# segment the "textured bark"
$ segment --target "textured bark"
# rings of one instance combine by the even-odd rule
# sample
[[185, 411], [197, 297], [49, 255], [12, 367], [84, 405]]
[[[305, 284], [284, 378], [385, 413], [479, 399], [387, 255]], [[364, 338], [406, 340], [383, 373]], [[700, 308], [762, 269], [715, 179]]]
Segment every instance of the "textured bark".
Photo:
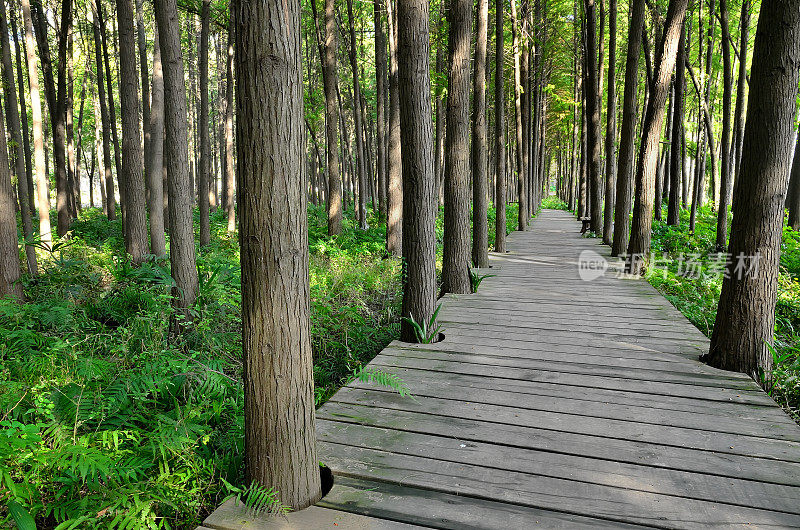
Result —
[[118, 176], [126, 191], [126, 216], [125, 247], [134, 264], [140, 264], [148, 253], [148, 235], [146, 213], [145, 189], [143, 177], [143, 162], [139, 116], [139, 90], [137, 72], [136, 42], [134, 30], [134, 11], [130, 0], [116, 0], [120, 47], [119, 53], [120, 65], [120, 88], [122, 131], [122, 173]]
[[198, 60], [199, 64], [199, 89], [200, 95], [198, 125], [200, 152], [197, 178], [199, 201], [199, 243], [201, 248], [207, 246], [210, 242], [210, 194], [209, 185], [211, 177], [210, 170], [211, 149], [209, 133], [209, 98], [208, 75], [208, 49], [210, 21], [210, 0], [203, 0], [201, 11], [201, 22], [200, 43]]
[[164, 215], [164, 197], [162, 179], [164, 164], [163, 158], [164, 138], [164, 84], [158, 32], [157, 29], [154, 41], [152, 85], [152, 99], [149, 111], [149, 121], [147, 129], [150, 136], [149, 144], [150, 156], [146, 158], [147, 165], [146, 177], [149, 181], [150, 192], [148, 198], [150, 233], [150, 246], [152, 254], [160, 258], [166, 257]]
[[686, 59], [685, 44], [685, 28], [683, 28], [681, 34], [676, 61], [672, 108], [673, 112], [672, 123], [672, 141], [670, 147], [670, 155], [669, 192], [667, 225], [677, 226], [680, 222], [681, 175], [684, 168], [682, 137], [684, 121], [685, 63]]
[[623, 98], [622, 121], [617, 176], [614, 234], [612, 249], [612, 256], [618, 256], [625, 252], [629, 231], [629, 219], [631, 204], [632, 173], [634, 160], [637, 113], [638, 67], [644, 24], [644, 0], [635, 0], [631, 5], [631, 20], [629, 28], [624, 91]]
[[135, 0], [137, 41], [139, 56], [139, 67], [141, 82], [142, 98], [141, 102], [142, 108], [142, 114], [141, 119], [144, 138], [144, 157], [145, 179], [148, 201], [151, 191], [151, 186], [152, 182], [147, 172], [150, 166], [149, 159], [152, 155], [150, 145], [151, 134], [150, 127], [150, 100], [151, 96], [150, 91], [150, 78], [147, 51], [146, 33], [143, 16], [143, 0]]
[[788, 210], [788, 226], [795, 230], [800, 230], [800, 133], [797, 136], [797, 142], [794, 149], [794, 153], [786, 199], [785, 203]]
[[495, 118], [494, 140], [495, 144], [495, 196], [494, 200], [495, 212], [495, 243], [494, 248], [495, 252], [506, 252], [506, 181], [505, 177], [506, 165], [506, 159], [504, 131], [505, 125], [504, 72], [504, 38], [503, 15], [503, 0], [495, 0], [495, 90], [494, 94]]
[[600, 85], [598, 79], [597, 44], [596, 35], [596, 7], [595, 0], [585, 0], [586, 30], [585, 81], [587, 85], [586, 96], [587, 138], [587, 160], [591, 229], [596, 234], [601, 234], [603, 229], [602, 194], [602, 177], [600, 167], [600, 145], [601, 141], [600, 120]]
[[383, 19], [385, 11], [383, 0], [374, 0], [375, 59], [376, 79], [376, 136], [377, 166], [378, 208], [380, 217], [384, 218], [387, 213], [387, 174], [386, 115], [385, 94], [387, 90], [387, 39]]
[[658, 150], [665, 105], [670, 82], [671, 73], [674, 67], [688, 0], [670, 0], [665, 23], [663, 36], [657, 52], [656, 67], [648, 101], [644, 122], [641, 147], [637, 165], [635, 184], [635, 198], [631, 236], [628, 247], [629, 269], [635, 273], [641, 270], [641, 259], [646, 257], [650, 250], [654, 188], [654, 180], [658, 158]]
[[392, 256], [403, 256], [404, 183], [401, 140], [400, 98], [398, 52], [397, 0], [387, 0], [389, 36], [389, 123], [388, 156], [387, 160], [388, 170], [388, 187], [387, 250]]
[[472, 261], [475, 266], [483, 268], [489, 266], [488, 255], [488, 243], [487, 192], [488, 188], [487, 177], [487, 147], [488, 125], [486, 115], [486, 64], [488, 32], [488, 0], [478, 0], [477, 8], [475, 58], [473, 83], [472, 132], [471, 159], [471, 168], [473, 187], [473, 208]]
[[[800, 64], [800, 0], [777, 0], [762, 4], [754, 45], [746, 128], [744, 135], [740, 181], [733, 199], [734, 212], [729, 249], [732, 261], [728, 268], [729, 276], [724, 279], [709, 353], [701, 359], [715, 367], [742, 372], [756, 377], [761, 373], [766, 374], [768, 384], [772, 365], [772, 357], [769, 348], [773, 338], [784, 199], [792, 149]], [[736, 262], [739, 255], [759, 257], [757, 271], [751, 274], [736, 274]]]
[[[19, 205], [23, 229], [23, 235], [26, 240], [30, 240], [33, 235], [33, 229], [31, 211], [29, 207], [30, 201], [25, 169], [25, 157], [23, 145], [17, 94], [14, 88], [14, 77], [11, 57], [7, 16], [4, 2], [0, 0], [0, 51], [2, 55], [2, 82], [6, 114], [6, 118], [9, 124], [10, 136], [13, 144], [14, 171], [16, 175]], [[35, 248], [31, 245], [26, 245], [25, 248], [28, 273], [35, 277], [38, 270]], [[16, 248], [16, 230], [14, 236]], [[14, 219], [14, 226], [16, 226], [16, 219]], [[6, 166], [0, 166], [3, 170]]]
[[242, 156], [238, 157], [241, 262], [242, 266], [242, 315], [245, 404], [245, 465], [247, 480], [276, 490], [282, 503], [299, 510], [316, 502], [322, 494], [315, 440], [315, 419], [309, 309], [309, 264], [303, 144], [303, 90], [300, 45], [300, 1], [238, 0], [236, 41], [237, 103], [237, 142]]
[[352, 6], [352, 0], [347, 0], [349, 30], [350, 40], [348, 50], [353, 80], [353, 111], [355, 135], [355, 148], [358, 189], [358, 220], [360, 229], [366, 229], [366, 205], [367, 185], [365, 165], [365, 152], [363, 132], [363, 117], [360, 103], [361, 95], [357, 61], [355, 24]]
[[448, 1], [441, 2], [437, 16], [436, 41], [436, 59], [435, 66], [437, 82], [435, 94], [435, 163], [435, 174], [437, 189], [437, 200], [443, 205], [444, 166], [445, 114], [446, 103], [445, 92], [442, 86], [441, 80], [445, 75], [445, 56], [447, 41], [445, 24], [446, 18], [445, 13]]
[[125, 194], [124, 181], [118, 179], [121, 174], [121, 155], [116, 116], [116, 107], [114, 101], [113, 82], [109, 59], [108, 46], [108, 42], [102, 7], [102, 1], [97, 1], [97, 8], [103, 60], [104, 64], [104, 78], [106, 85], [106, 91], [108, 118], [108, 124], [111, 134], [114, 150], [114, 166], [117, 172], [120, 201], [120, 207], [123, 223], [123, 232], [127, 231], [126, 220], [126, 199]]
[[746, 50], [748, 49], [751, 5], [749, 0], [743, 0], [740, 19], [740, 55], [738, 73], [737, 90], [737, 94], [734, 113], [735, 127], [733, 151], [734, 153], [733, 162], [737, 183], [741, 167], [742, 144], [745, 126], [745, 100], [747, 92], [747, 69]]
[[[609, 7], [609, 61], [607, 81], [608, 85], [607, 113], [605, 147], [606, 158], [605, 173], [605, 188], [606, 192], [604, 209], [603, 242], [607, 245], [613, 245], [614, 223], [614, 211], [616, 207], [616, 194], [617, 166], [615, 145], [617, 132], [616, 127], [617, 108], [616, 83], [616, 47], [617, 25], [617, 0], [610, 0]], [[627, 223], [627, 218], [623, 222]]]
[[522, 82], [521, 61], [521, 40], [516, 0], [510, 0], [511, 5], [512, 27], [514, 58], [514, 92], [515, 100], [514, 104], [515, 114], [516, 156], [517, 182], [517, 198], [519, 206], [518, 230], [522, 231], [526, 228], [528, 215], [526, 206], [524, 185], [526, 172], [525, 165], [523, 138]]
[[5, 126], [2, 106], [0, 106], [0, 299], [9, 296], [22, 299], [23, 295], [22, 286], [19, 281], [21, 276], [17, 243], [17, 229], [14, 194], [12, 183], [12, 172], [9, 165]]
[[723, 63], [722, 128], [720, 147], [721, 166], [720, 181], [719, 205], [717, 213], [717, 222], [716, 245], [718, 251], [723, 252], [727, 245], [727, 234], [728, 210], [731, 190], [733, 182], [730, 153], [731, 129], [732, 74], [732, 64], [729, 39], [730, 39], [727, 0], [720, 0], [720, 17]]
[[39, 216], [39, 237], [43, 244], [48, 245], [52, 240], [49, 201], [49, 185], [47, 177], [44, 143], [41, 98], [39, 85], [38, 64], [34, 48], [33, 25], [29, 0], [21, 0], [25, 31], [26, 53], [29, 81], [34, 155], [34, 159], [37, 196], [37, 205]]
[[[225, 208], [227, 215], [227, 232], [232, 234], [235, 230], [235, 209], [234, 202], [236, 183], [236, 176], [234, 160], [235, 151], [234, 140], [234, 75], [233, 70], [234, 54], [235, 24], [229, 23], [226, 62], [226, 79], [225, 132], [224, 137], [225, 147], [225, 159], [224, 163], [227, 194], [225, 198]], [[232, 17], [234, 16], [232, 9]]]
[[[435, 262], [435, 194], [433, 132], [431, 117], [431, 93], [429, 61], [429, 3], [425, 0], [398, 0], [396, 4], [397, 12], [397, 55], [400, 115], [402, 140], [403, 198], [403, 292], [402, 313], [404, 317], [413, 318], [418, 322], [428, 322], [434, 310], [436, 281]], [[404, 320], [401, 326], [401, 341], [416, 342], [412, 327]]]
[[444, 199], [444, 233], [442, 279], [442, 293], [470, 293], [470, 284], [468, 273], [470, 254], [469, 210], [469, 82], [472, 5], [471, 0], [450, 0], [448, 15], [449, 32], [448, 61], [448, 87], [445, 150]]
[[[30, 133], [27, 112], [21, 112], [21, 128], [25, 160], [25, 175], [28, 191], [29, 211], [32, 216], [36, 211], [36, 189], [33, 180], [33, 171], [32, 152], [30, 142]], [[18, 101], [25, 102], [25, 84], [21, 49], [23, 48], [18, 39], [18, 33], [14, 15], [10, 17], [11, 31], [14, 39], [15, 49], [15, 57], [17, 73], [17, 86], [19, 93]]]
[[189, 179], [187, 115], [184, 71], [180, 43], [180, 30], [176, 0], [155, 0], [154, 4], [158, 26], [164, 82], [165, 106], [165, 138], [164, 147], [165, 167], [168, 177], [168, 197], [171, 273], [176, 285], [173, 291], [173, 304], [188, 316], [188, 310], [195, 302], [198, 290], [198, 278], [196, 266], [192, 209], [192, 190]]
[[111, 148], [111, 127], [107, 102], [102, 47], [102, 39], [100, 31], [100, 20], [97, 14], [96, 1], [92, 0], [93, 18], [93, 32], [97, 73], [98, 99], [99, 99], [102, 128], [103, 174], [105, 189], [103, 194], [106, 214], [110, 220], [116, 220], [116, 204], [112, 171]]

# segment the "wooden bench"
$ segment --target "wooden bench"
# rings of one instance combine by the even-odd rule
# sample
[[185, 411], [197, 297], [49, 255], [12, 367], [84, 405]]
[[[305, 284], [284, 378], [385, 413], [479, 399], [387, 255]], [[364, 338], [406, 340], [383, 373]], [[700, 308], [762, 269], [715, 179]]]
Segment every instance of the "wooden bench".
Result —
[[582, 234], [586, 233], [589, 229], [591, 225], [591, 218], [589, 217], [582, 217], [578, 219], [582, 222], [582, 227], [580, 233], [581, 234]]

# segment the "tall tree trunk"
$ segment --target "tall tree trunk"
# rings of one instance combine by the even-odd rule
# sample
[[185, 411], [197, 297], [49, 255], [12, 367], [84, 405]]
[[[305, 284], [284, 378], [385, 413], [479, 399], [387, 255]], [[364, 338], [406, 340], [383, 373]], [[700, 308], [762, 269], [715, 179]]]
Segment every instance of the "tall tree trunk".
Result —
[[151, 186], [152, 182], [148, 173], [150, 166], [149, 160], [152, 155], [150, 143], [152, 133], [149, 128], [150, 124], [150, 108], [151, 104], [150, 99], [150, 76], [148, 68], [148, 63], [146, 33], [143, 15], [143, 0], [135, 0], [137, 36], [137, 42], [139, 55], [140, 73], [142, 89], [142, 128], [144, 139], [144, 158], [145, 180], [147, 192], [147, 200], [152, 192]]
[[488, 209], [487, 200], [487, 141], [486, 96], [486, 63], [488, 32], [488, 0], [478, 0], [477, 6], [476, 37], [473, 86], [472, 129], [471, 162], [471, 168], [473, 187], [473, 208], [472, 261], [475, 266], [483, 268], [488, 267], [488, 222], [487, 213]]
[[516, 4], [518, 0], [511, 0], [512, 31], [514, 58], [514, 82], [516, 134], [516, 165], [518, 181], [517, 196], [519, 206], [518, 211], [518, 231], [526, 230], [528, 215], [526, 205], [524, 184], [526, 175], [524, 155], [523, 134], [522, 78], [521, 63], [521, 47], [522, 47], [519, 24], [519, 19]]
[[449, 67], [445, 148], [444, 221], [444, 240], [442, 274], [442, 292], [469, 293], [471, 288], [468, 273], [470, 253], [469, 214], [469, 82], [472, 0], [450, 0], [448, 15], [449, 33], [448, 63]]
[[198, 276], [196, 267], [192, 207], [192, 190], [189, 180], [187, 116], [184, 70], [180, 44], [180, 28], [176, 0], [154, 0], [159, 36], [164, 82], [165, 112], [165, 129], [164, 154], [168, 179], [168, 196], [171, 272], [175, 283], [173, 304], [188, 316], [188, 310], [195, 302], [198, 290]]
[[237, 159], [240, 180], [242, 291], [242, 315], [245, 403], [245, 467], [248, 481], [275, 489], [282, 503], [298, 510], [315, 503], [322, 495], [316, 447], [312, 348], [310, 339], [308, 234], [303, 156], [303, 89], [300, 44], [300, 1], [238, 0], [237, 5], [236, 58], [237, 84], [237, 142], [242, 156]]
[[[8, 158], [8, 148], [6, 139], [5, 120], [3, 114], [2, 106], [0, 106], [0, 299], [10, 296], [20, 299], [24, 298], [20, 279], [21, 275], [17, 242], [17, 229], [14, 194], [12, 183], [12, 175]], [[2, 18], [5, 27], [5, 16], [3, 12]], [[2, 38], [7, 41], [7, 32]], [[12, 88], [9, 92], [13, 92]]]
[[[402, 140], [403, 199], [403, 292], [402, 315], [420, 322], [428, 322], [434, 311], [436, 282], [435, 261], [435, 221], [436, 213], [435, 198], [433, 133], [431, 101], [429, 37], [429, 3], [425, 0], [397, 0], [395, 63], [397, 76]], [[412, 327], [405, 319], [401, 325], [401, 341], [416, 342]], [[467, 48], [469, 48], [469, 30], [467, 30]]]
[[93, 31], [95, 50], [97, 73], [98, 96], [102, 123], [103, 178], [105, 189], [103, 194], [106, 212], [109, 220], [116, 220], [116, 204], [112, 171], [111, 148], [111, 127], [107, 102], [105, 78], [103, 63], [102, 42], [100, 31], [100, 20], [96, 13], [96, 0], [92, 0], [93, 15]]
[[749, 40], [749, 33], [751, 6], [750, 0], [743, 0], [740, 19], [740, 52], [737, 87], [737, 94], [734, 113], [735, 127], [733, 152], [735, 153], [732, 164], [734, 165], [736, 178], [735, 182], [738, 182], [738, 178], [741, 167], [742, 144], [743, 140], [745, 125], [745, 98], [747, 91], [747, 52]]
[[634, 159], [637, 113], [638, 69], [644, 23], [644, 12], [645, 4], [644, 0], [634, 0], [631, 6], [631, 19], [629, 29], [622, 114], [622, 121], [617, 174], [617, 181], [614, 232], [612, 251], [612, 256], [618, 256], [624, 253], [627, 245], [629, 230], [629, 220], [631, 205], [632, 172]]
[[[105, 90], [107, 105], [108, 126], [114, 149], [114, 165], [117, 174], [120, 200], [120, 210], [122, 215], [123, 229], [123, 233], [127, 232], [126, 217], [126, 210], [127, 206], [126, 193], [124, 186], [124, 181], [119, 178], [122, 174], [121, 165], [121, 156], [116, 117], [116, 107], [114, 101], [112, 73], [110, 67], [108, 48], [108, 42], [104, 20], [101, 0], [96, 0], [102, 51], [102, 55], [104, 66], [104, 80], [106, 85]], [[106, 173], [111, 177], [110, 167]], [[107, 192], [109, 187], [107, 183]], [[113, 193], [113, 186], [111, 190]]]
[[403, 235], [404, 203], [404, 179], [401, 140], [400, 90], [399, 81], [397, 4], [398, 0], [387, 0], [387, 13], [389, 32], [389, 104], [389, 115], [388, 166], [388, 209], [387, 232], [387, 249], [390, 254], [398, 257], [403, 255], [403, 244], [405, 240]]
[[44, 148], [44, 141], [41, 98], [39, 85], [38, 64], [34, 47], [33, 24], [29, 0], [21, 0], [25, 31], [26, 51], [30, 90], [30, 94], [34, 151], [35, 171], [37, 194], [37, 204], [39, 216], [39, 237], [43, 244], [48, 246], [52, 240], [50, 217], [49, 189]]
[[73, 57], [74, 53], [73, 38], [73, 33], [70, 29], [67, 39], [67, 57], [66, 74], [67, 92], [65, 104], [66, 159], [67, 171], [66, 193], [67, 211], [69, 224], [76, 217], [78, 208], [76, 204], [75, 195], [75, 155], [73, 113], [74, 85]]
[[146, 158], [147, 165], [146, 176], [149, 182], [150, 193], [148, 197], [151, 253], [160, 258], [166, 257], [164, 217], [164, 198], [162, 180], [164, 164], [163, 158], [164, 138], [164, 83], [158, 32], [157, 28], [154, 41], [152, 87], [152, 100], [149, 112], [149, 122], [147, 128], [150, 138], [149, 142], [150, 156]]
[[654, 180], [658, 158], [658, 150], [667, 94], [670, 84], [671, 73], [674, 68], [688, 0], [670, 0], [664, 27], [664, 33], [657, 54], [656, 67], [648, 101], [643, 130], [643, 137], [637, 166], [635, 184], [635, 197], [632, 229], [627, 253], [629, 257], [628, 267], [631, 272], [640, 272], [642, 268], [641, 260], [645, 259], [650, 250], [654, 188]]
[[[234, 79], [233, 68], [234, 56], [235, 24], [230, 21], [228, 31], [228, 39], [226, 61], [226, 78], [225, 133], [224, 137], [225, 147], [225, 159], [224, 163], [227, 192], [225, 206], [227, 214], [227, 230], [229, 234], [235, 232], [235, 210], [234, 201], [236, 185], [236, 177], [234, 159], [235, 152], [233, 119], [234, 115]], [[235, 16], [232, 9], [231, 17]]]
[[445, 54], [447, 43], [447, 38], [445, 24], [446, 18], [445, 13], [448, 0], [444, 0], [440, 4], [437, 16], [437, 37], [435, 66], [437, 77], [436, 91], [434, 95], [435, 99], [435, 111], [436, 115], [435, 130], [435, 174], [437, 189], [437, 199], [439, 203], [443, 204], [445, 145], [445, 116], [446, 98], [442, 80], [445, 76]]
[[378, 191], [378, 208], [380, 219], [386, 218], [387, 210], [387, 173], [386, 130], [386, 100], [384, 96], [387, 90], [387, 42], [383, 18], [385, 10], [383, 0], [374, 0], [375, 59], [376, 81], [376, 133], [377, 169], [376, 167]]
[[[728, 250], [732, 260], [724, 277], [709, 353], [701, 359], [715, 367], [746, 373], [756, 378], [763, 373], [769, 385], [773, 361], [770, 346], [773, 339], [784, 198], [792, 148], [800, 66], [800, 0], [777, 0], [762, 4], [754, 45], [750, 96], [748, 101], [747, 122], [743, 143], [741, 175], [734, 197], [734, 213]], [[757, 259], [757, 269], [742, 269], [738, 261], [743, 258], [751, 263]]]
[[786, 200], [786, 206], [788, 209], [788, 226], [796, 231], [800, 229], [800, 133], [797, 136], [797, 142], [794, 149], [794, 153]]
[[728, 209], [733, 178], [731, 167], [730, 149], [731, 137], [731, 124], [732, 76], [732, 68], [730, 48], [730, 38], [727, 0], [720, 0], [720, 17], [723, 63], [722, 127], [722, 134], [720, 144], [721, 170], [720, 181], [719, 206], [717, 216], [716, 248], [720, 252], [724, 251], [727, 245], [727, 225]]
[[342, 181], [340, 173], [339, 146], [338, 130], [339, 126], [339, 111], [337, 99], [338, 86], [337, 59], [337, 29], [335, 17], [335, 0], [325, 0], [325, 34], [323, 64], [323, 79], [325, 95], [326, 136], [329, 198], [328, 199], [328, 235], [336, 235], [342, 232]]
[[[615, 149], [616, 137], [617, 100], [616, 91], [616, 48], [617, 26], [617, 0], [610, 0], [609, 7], [609, 61], [607, 81], [608, 85], [605, 149], [606, 154], [605, 179], [605, 197], [603, 235], [603, 242], [607, 245], [613, 245], [614, 223], [614, 211], [616, 207], [617, 165]], [[623, 221], [627, 224], [627, 218]]]
[[148, 253], [148, 238], [143, 170], [143, 162], [139, 116], [139, 90], [137, 74], [136, 40], [134, 29], [134, 10], [130, 0], [116, 0], [120, 47], [120, 89], [122, 132], [122, 173], [119, 177], [126, 191], [126, 249], [134, 264], [140, 264]]
[[503, 6], [502, 0], [495, 0], [495, 85], [494, 100], [495, 110], [495, 186], [496, 190], [494, 202], [495, 210], [495, 240], [494, 251], [500, 253], [506, 252], [506, 181], [505, 176], [506, 164], [504, 130], [505, 126], [504, 71], [504, 39]]
[[685, 26], [681, 32], [676, 61], [672, 108], [673, 112], [672, 141], [670, 147], [670, 172], [669, 176], [670, 184], [667, 221], [668, 225], [676, 226], [680, 224], [680, 209], [681, 177], [684, 163], [683, 156], [682, 135], [684, 127], [685, 62], [686, 58], [685, 37], [686, 33]]
[[199, 166], [197, 177], [199, 200], [199, 243], [201, 248], [207, 246], [210, 242], [210, 198], [209, 183], [211, 178], [210, 169], [211, 148], [209, 134], [209, 116], [208, 56], [210, 21], [210, 0], [203, 0], [201, 11], [201, 25], [199, 55], [199, 87], [200, 95], [198, 124], [200, 149]]
[[352, 6], [352, 0], [347, 0], [350, 41], [348, 51], [353, 79], [353, 111], [356, 147], [355, 151], [358, 188], [358, 220], [360, 229], [366, 229], [366, 207], [367, 183], [365, 165], [365, 151], [363, 133], [363, 117], [360, 103], [361, 95], [357, 61], [355, 24]]
[[[36, 189], [33, 180], [33, 167], [28, 118], [27, 112], [21, 112], [21, 130], [23, 143], [25, 168], [25, 177], [28, 190], [29, 211], [32, 216], [36, 211]], [[22, 61], [22, 55], [21, 51], [23, 47], [17, 36], [18, 34], [15, 16], [10, 17], [11, 31], [14, 39], [15, 49], [15, 57], [17, 73], [17, 85], [19, 93], [19, 102], [26, 102], [24, 72]]]
[[596, 29], [596, 7], [595, 0], [585, 0], [586, 20], [586, 52], [585, 56], [586, 72], [585, 81], [587, 85], [586, 96], [588, 175], [591, 229], [596, 234], [601, 234], [603, 230], [602, 191], [602, 177], [600, 169], [600, 145], [601, 141], [600, 118], [600, 85], [598, 81], [598, 73]]
[[[23, 235], [26, 240], [30, 241], [33, 235], [33, 229], [31, 211], [29, 207], [30, 201], [25, 169], [25, 159], [20, 122], [20, 115], [16, 91], [14, 89], [14, 78], [11, 55], [6, 11], [4, 2], [0, 0], [0, 51], [2, 55], [2, 78], [3, 86], [8, 88], [4, 93], [4, 99], [7, 119], [9, 124], [10, 135], [13, 145], [14, 169], [16, 174], [19, 205], [23, 229]], [[28, 274], [34, 276], [38, 273], [38, 269], [35, 248], [31, 245], [25, 245]], [[16, 250], [16, 228], [14, 234], [14, 246]], [[5, 166], [0, 165], [0, 170], [4, 170]], [[12, 225], [16, 227], [16, 218]], [[2, 141], [6, 141], [4, 136]]]

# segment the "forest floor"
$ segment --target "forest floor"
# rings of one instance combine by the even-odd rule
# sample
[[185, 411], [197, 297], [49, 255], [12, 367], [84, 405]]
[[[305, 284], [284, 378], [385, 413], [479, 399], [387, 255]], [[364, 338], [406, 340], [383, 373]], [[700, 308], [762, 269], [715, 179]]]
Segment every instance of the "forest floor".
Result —
[[[241, 493], [243, 452], [243, 409], [239, 248], [236, 236], [225, 233], [226, 219], [221, 211], [212, 213], [212, 244], [197, 252], [200, 291], [190, 331], [179, 337], [169, 334], [171, 280], [168, 263], [151, 261], [136, 269], [125, 261], [120, 221], [109, 222], [97, 209], [89, 209], [75, 222], [68, 242], [52, 253], [40, 254], [40, 276], [25, 279], [26, 304], [0, 299], [0, 528], [8, 524], [9, 509], [22, 509], [35, 518], [38, 528], [140, 527], [193, 529], [227, 497]], [[400, 261], [385, 254], [385, 225], [371, 214], [366, 232], [358, 229], [351, 209], [345, 217], [343, 234], [329, 238], [325, 209], [309, 206], [311, 322], [316, 404], [322, 404], [399, 334], [401, 292]], [[442, 212], [437, 219], [438, 267], [441, 271]], [[516, 205], [508, 205], [508, 231], [517, 228]]]

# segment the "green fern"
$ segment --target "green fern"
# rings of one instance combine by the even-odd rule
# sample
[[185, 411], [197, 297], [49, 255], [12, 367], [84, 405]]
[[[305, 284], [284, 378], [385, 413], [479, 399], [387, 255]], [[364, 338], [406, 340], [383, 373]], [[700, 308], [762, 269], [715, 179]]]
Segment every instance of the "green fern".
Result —
[[412, 314], [408, 317], [403, 317], [403, 321], [404, 321], [411, 325], [418, 343], [429, 344], [436, 342], [443, 328], [442, 325], [437, 323], [437, 317], [442, 305], [438, 304], [434, 312], [428, 322], [423, 321], [422, 323], [417, 322]]
[[360, 367], [353, 372], [353, 379], [369, 384], [374, 384], [387, 387], [397, 392], [402, 397], [410, 396], [410, 391], [408, 387], [399, 376], [374, 368]]
[[493, 274], [488, 274], [482, 275], [475, 271], [468, 264], [468, 275], [470, 280], [471, 288], [471, 293], [477, 293], [479, 287], [484, 279], [497, 276]]

